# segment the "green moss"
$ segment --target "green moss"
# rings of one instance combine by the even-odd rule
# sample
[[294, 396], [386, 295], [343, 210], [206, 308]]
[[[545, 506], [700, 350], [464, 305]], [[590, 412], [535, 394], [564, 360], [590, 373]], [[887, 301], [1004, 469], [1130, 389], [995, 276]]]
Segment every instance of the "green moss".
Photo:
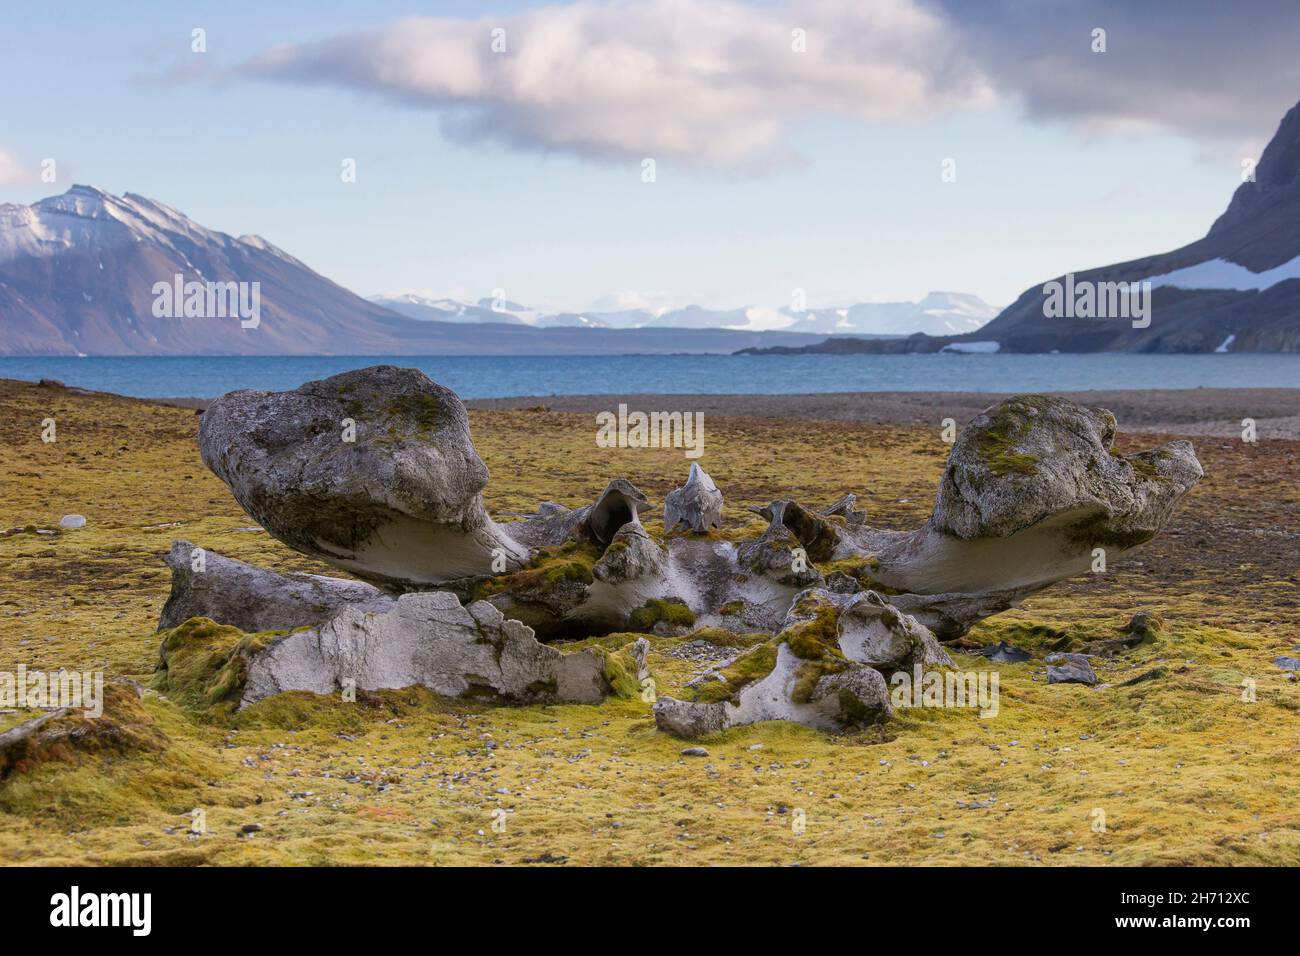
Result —
[[629, 626], [632, 630], [647, 632], [652, 631], [655, 625], [661, 621], [673, 626], [688, 627], [695, 623], [695, 616], [688, 606], [679, 601], [670, 599], [650, 599], [643, 606], [632, 611], [629, 617]]
[[739, 600], [724, 603], [719, 609], [719, 613], [724, 616], [734, 616], [743, 613], [745, 605], [743, 601]]
[[1154, 640], [1163, 635], [1166, 629], [1166, 624], [1163, 616], [1154, 612], [1146, 612], [1144, 616], [1137, 616], [1129, 623], [1135, 623], [1134, 628], [1126, 629], [1129, 633], [1142, 635], [1143, 643]]
[[1036, 474], [1038, 460], [1035, 456], [1015, 451], [1016, 437], [1009, 431], [997, 431], [991, 428], [985, 431], [979, 438], [979, 452], [982, 462], [995, 474], [1001, 476], [1012, 473], [1031, 476]]
[[844, 671], [849, 665], [840, 648], [838, 638], [838, 617], [835, 607], [828, 602], [818, 602], [813, 617], [790, 628], [779, 637], [801, 661], [792, 692], [792, 699], [798, 703], [808, 703], [821, 678]]
[[832, 657], [843, 658], [838, 641], [838, 622], [836, 608], [828, 602], [820, 602], [812, 619], [803, 621], [786, 630], [781, 636], [796, 656], [804, 660], [820, 661]]
[[116, 683], [107, 683], [103, 689], [103, 712], [97, 717], [89, 717], [76, 709], [48, 720], [18, 742], [0, 750], [0, 782], [13, 775], [25, 775], [48, 763], [77, 764], [90, 757], [121, 757], [135, 752], [165, 750], [169, 742], [167, 736], [157, 727], [132, 688]]
[[706, 703], [722, 701], [733, 701], [743, 687], [770, 674], [775, 668], [777, 657], [777, 642], [769, 640], [742, 655], [721, 671], [722, 681], [710, 681], [688, 689], [685, 694], [686, 698], [697, 702]]
[[600, 555], [594, 545], [586, 542], [567, 542], [561, 546], [541, 548], [525, 567], [513, 572], [483, 579], [475, 583], [470, 591], [471, 600], [481, 600], [506, 591], [526, 597], [531, 594], [548, 592], [567, 582], [590, 584], [594, 581], [593, 568]]
[[796, 672], [796, 679], [790, 696], [794, 702], [802, 704], [810, 703], [815, 689], [822, 678], [844, 671], [848, 666], [847, 660], [826, 659], [814, 661], [805, 661], [800, 664]]
[[242, 731], [256, 730], [310, 731], [320, 734], [341, 734], [360, 735], [391, 720], [410, 719], [424, 715], [464, 711], [465, 706], [443, 697], [424, 687], [411, 687], [398, 690], [357, 691], [355, 701], [345, 701], [339, 693], [324, 695], [303, 691], [289, 691], [273, 695], [248, 705], [233, 716], [229, 725]]
[[603, 656], [602, 674], [614, 695], [624, 699], [632, 699], [640, 693], [640, 682], [637, 675], [638, 669], [629, 644], [617, 651], [612, 652], [604, 648], [596, 648]]
[[1074, 639], [1066, 630], [1042, 623], [995, 618], [977, 622], [972, 628], [969, 635], [970, 639], [985, 643], [1005, 642], [1009, 645], [1041, 655], [1047, 652], [1068, 649], [1074, 645]]
[[1016, 447], [1029, 427], [1029, 420], [1024, 414], [1026, 408], [1037, 408], [1036, 400], [1039, 396], [1026, 397], [1001, 404], [992, 414], [990, 423], [976, 436], [976, 449], [979, 459], [990, 471], [999, 476], [1013, 473], [1030, 476], [1037, 473], [1038, 460], [1035, 456], [1017, 451]]
[[396, 417], [407, 417], [413, 420], [421, 432], [436, 431], [442, 424], [447, 408], [439, 397], [433, 394], [422, 392], [411, 392], [390, 399], [384, 409], [388, 415]]
[[246, 634], [237, 628], [218, 624], [208, 618], [193, 618], [172, 629], [162, 632], [159, 659], [152, 686], [187, 709], [216, 720], [228, 719], [238, 704], [247, 676], [247, 659], [250, 654], [265, 647], [290, 631], [271, 631]]
[[[784, 644], [800, 660], [791, 697], [798, 703], [808, 703], [822, 677], [841, 672], [851, 666], [839, 648], [837, 612], [832, 604], [812, 596], [806, 596], [800, 603], [798, 611], [811, 617], [792, 626], [774, 638], [770, 638], [743, 654], [721, 671], [722, 681], [712, 681], [695, 687], [693, 700], [700, 702], [733, 701], [744, 686], [771, 673], [775, 666], [780, 645]], [[692, 638], [702, 636], [702, 631], [693, 633]]]
[[818, 568], [825, 576], [837, 571], [845, 573], [856, 578], [869, 580], [869, 572], [877, 570], [880, 564], [879, 558], [873, 555], [857, 556], [818, 564]]
[[1129, 464], [1137, 476], [1150, 481], [1161, 481], [1165, 480], [1158, 467], [1157, 462], [1167, 460], [1172, 457], [1168, 451], [1162, 450], [1141, 453], [1120, 459]]

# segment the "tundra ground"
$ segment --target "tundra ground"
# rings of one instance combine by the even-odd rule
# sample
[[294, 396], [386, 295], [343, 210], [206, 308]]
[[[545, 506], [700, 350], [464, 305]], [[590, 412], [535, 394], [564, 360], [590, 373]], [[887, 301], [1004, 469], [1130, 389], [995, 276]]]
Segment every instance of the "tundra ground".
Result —
[[[362, 694], [357, 703], [295, 694], [263, 701], [221, 724], [150, 691], [137, 706], [110, 708], [124, 746], [56, 747], [8, 770], [0, 785], [0, 862], [11, 864], [1123, 864], [1300, 864], [1300, 685], [1271, 661], [1300, 647], [1300, 441], [1194, 437], [1207, 477], [1184, 501], [1162, 536], [1098, 574], [1066, 582], [977, 627], [964, 647], [1005, 639], [1037, 652], [1030, 663], [994, 665], [958, 647], [959, 667], [999, 670], [1001, 699], [995, 718], [967, 709], [908, 709], [877, 731], [842, 738], [779, 722], [740, 728], [700, 742], [708, 756], [683, 756], [684, 743], [656, 730], [647, 702], [611, 700], [599, 706], [490, 707], [409, 691]], [[335, 573], [261, 533], [198, 459], [194, 410], [0, 381], [0, 670], [74, 668], [150, 682], [159, 655], [155, 627], [170, 581], [161, 557], [174, 537], [270, 568]], [[853, 490], [873, 524], [900, 529], [925, 521], [947, 452], [938, 427], [710, 417], [703, 464], [726, 496], [726, 534], [763, 527], [744, 507], [784, 496], [819, 506]], [[471, 412], [475, 444], [493, 474], [485, 499], [492, 513], [531, 511], [546, 498], [572, 506], [593, 500], [610, 477], [627, 476], [656, 502], [684, 479], [689, 464], [680, 451], [597, 448], [592, 415], [534, 410]], [[1158, 640], [1097, 666], [1105, 688], [1047, 684], [1040, 656], [1048, 649], [1115, 635], [1140, 610], [1157, 612], [1166, 624]], [[661, 693], [672, 693], [703, 666], [669, 653], [690, 637], [654, 637], [650, 662]], [[87, 516], [85, 529], [42, 536], [67, 512]], [[1118, 447], [1128, 453], [1166, 439], [1121, 433]], [[34, 714], [0, 712], [0, 731]], [[58, 441], [42, 442], [42, 421], [53, 418]], [[205, 816], [206, 833], [190, 831], [195, 809]]]

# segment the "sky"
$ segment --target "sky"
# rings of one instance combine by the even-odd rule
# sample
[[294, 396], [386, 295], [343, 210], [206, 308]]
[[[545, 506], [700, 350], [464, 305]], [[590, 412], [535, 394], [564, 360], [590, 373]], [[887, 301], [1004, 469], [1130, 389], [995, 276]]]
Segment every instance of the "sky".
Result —
[[[0, 202], [30, 203], [80, 182], [164, 201], [209, 228], [264, 237], [362, 296], [408, 292], [473, 299], [496, 293], [536, 308], [786, 305], [800, 289], [810, 307], [919, 298], [931, 290], [970, 292], [998, 306], [1056, 274], [1172, 249], [1204, 234], [1300, 92], [1300, 4], [1181, 2], [864, 0], [537, 2], [150, 2], [5, 4], [0, 29]], [[55, 160], [55, 183], [40, 179], [46, 159]]]

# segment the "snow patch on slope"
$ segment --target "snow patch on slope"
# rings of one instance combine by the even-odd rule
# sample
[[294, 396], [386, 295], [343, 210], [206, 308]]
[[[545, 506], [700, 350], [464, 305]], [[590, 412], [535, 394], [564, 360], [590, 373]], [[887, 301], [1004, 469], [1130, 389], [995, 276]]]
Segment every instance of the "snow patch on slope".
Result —
[[1228, 289], [1242, 291], [1261, 291], [1286, 280], [1300, 278], [1300, 255], [1272, 269], [1256, 273], [1236, 263], [1220, 258], [1210, 260], [1164, 274], [1149, 277], [1153, 287], [1170, 286], [1186, 289]]

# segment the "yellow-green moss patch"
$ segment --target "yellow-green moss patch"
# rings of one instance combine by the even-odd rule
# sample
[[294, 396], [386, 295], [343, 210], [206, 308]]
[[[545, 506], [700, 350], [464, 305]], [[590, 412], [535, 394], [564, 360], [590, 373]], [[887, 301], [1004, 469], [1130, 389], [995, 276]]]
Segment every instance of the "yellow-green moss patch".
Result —
[[530, 594], [547, 593], [568, 582], [591, 584], [594, 578], [592, 569], [601, 556], [593, 544], [585, 542], [567, 542], [563, 545], [541, 548], [525, 567], [514, 572], [484, 579], [474, 584], [470, 595], [473, 600], [481, 600], [506, 591], [525, 597]]
[[159, 659], [152, 686], [191, 711], [219, 720], [227, 719], [238, 704], [247, 676], [247, 657], [290, 631], [271, 631], [247, 634], [234, 627], [218, 624], [208, 618], [193, 618], [172, 629], [160, 633]]
[[655, 625], [662, 622], [675, 627], [691, 627], [695, 622], [695, 616], [688, 606], [681, 601], [670, 599], [650, 599], [643, 606], [632, 611], [629, 617], [628, 625], [632, 630], [648, 632], [653, 630]]

